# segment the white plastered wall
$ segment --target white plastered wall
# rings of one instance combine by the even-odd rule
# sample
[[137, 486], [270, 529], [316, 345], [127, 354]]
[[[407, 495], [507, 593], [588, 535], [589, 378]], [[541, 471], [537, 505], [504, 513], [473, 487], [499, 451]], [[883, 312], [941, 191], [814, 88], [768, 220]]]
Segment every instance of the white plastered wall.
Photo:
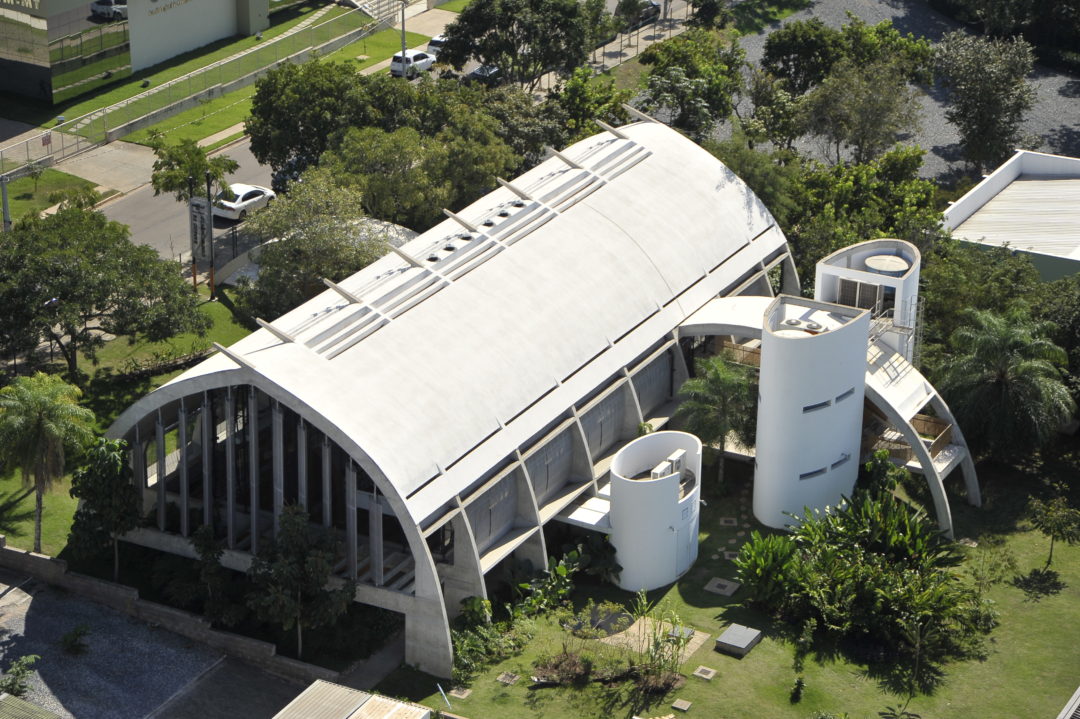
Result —
[[237, 34], [238, 28], [236, 0], [130, 0], [128, 5], [132, 69], [137, 71], [223, 38], [230, 37]]

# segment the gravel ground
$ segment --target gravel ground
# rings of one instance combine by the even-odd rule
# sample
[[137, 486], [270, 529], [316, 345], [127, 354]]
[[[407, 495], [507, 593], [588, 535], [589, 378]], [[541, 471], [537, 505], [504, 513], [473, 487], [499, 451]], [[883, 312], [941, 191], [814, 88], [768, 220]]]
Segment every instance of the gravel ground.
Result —
[[[889, 19], [900, 32], [929, 37], [933, 42], [960, 26], [918, 0], [817, 0], [812, 6], [755, 35], [745, 36], [741, 42], [749, 61], [760, 62], [767, 33], [791, 21], [816, 17], [829, 26], [840, 27], [848, 22], [847, 12], [871, 25]], [[1023, 127], [1026, 132], [1036, 138], [1034, 150], [1080, 156], [1080, 79], [1038, 65], [1032, 79], [1038, 96], [1035, 105], [1028, 114]], [[934, 177], [959, 171], [963, 166], [956, 130], [945, 119], [945, 93], [938, 88], [931, 88], [923, 97], [921, 117], [921, 131], [904, 140], [928, 150], [924, 159], [923, 176]], [[815, 149], [810, 143], [804, 149]]]
[[[213, 664], [220, 655], [179, 636], [135, 621], [118, 612], [34, 582], [23, 583], [20, 588], [8, 588], [23, 580], [6, 573], [0, 573], [0, 666], [6, 667], [14, 659], [27, 654], [40, 654], [26, 699], [66, 718], [87, 719], [129, 719], [145, 716]], [[61, 636], [80, 625], [89, 627], [86, 652], [77, 656], [66, 655], [59, 646]]]

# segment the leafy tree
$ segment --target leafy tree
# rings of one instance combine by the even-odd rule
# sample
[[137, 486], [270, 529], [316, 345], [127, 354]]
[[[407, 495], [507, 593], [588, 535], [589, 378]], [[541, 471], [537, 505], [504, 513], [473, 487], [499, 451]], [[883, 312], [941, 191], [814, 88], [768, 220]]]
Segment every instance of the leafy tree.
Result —
[[725, 3], [721, 0], [689, 0], [694, 13], [690, 21], [690, 25], [708, 28], [722, 27], [731, 21], [732, 14]]
[[718, 482], [722, 487], [724, 478], [724, 453], [729, 434], [734, 432], [739, 441], [747, 445], [753, 444], [757, 406], [757, 389], [750, 368], [735, 363], [722, 354], [698, 361], [697, 376], [683, 383], [679, 393], [683, 399], [677, 414], [684, 419], [687, 431], [697, 435], [705, 445], [718, 447]]
[[48, 217], [25, 217], [0, 245], [0, 302], [5, 308], [0, 324], [7, 328], [1, 334], [25, 341], [28, 328], [56, 343], [67, 364], [69, 380], [79, 383], [78, 359], [81, 352], [92, 359], [104, 342], [103, 335], [142, 336], [156, 342], [186, 331], [204, 332], [210, 320], [197, 309], [198, 297], [181, 277], [176, 263], [160, 260], [153, 248], [131, 244], [126, 226], [108, 220], [102, 213], [69, 206]]
[[950, 340], [955, 353], [942, 373], [941, 388], [969, 442], [984, 453], [1003, 459], [1025, 454], [1046, 444], [1071, 416], [1076, 407], [1058, 369], [1067, 360], [1064, 351], [1045, 337], [1051, 329], [1047, 324], [1033, 321], [1024, 309], [1019, 307], [1004, 316], [985, 311], [970, 310], [967, 323], [955, 331]]
[[[700, 28], [694, 28], [668, 40], [649, 46], [640, 56], [641, 63], [650, 68], [646, 80], [649, 87], [647, 94], [652, 100], [649, 104], [669, 108], [678, 116], [673, 125], [691, 132], [704, 134], [714, 121], [725, 119], [732, 113], [735, 95], [741, 83], [740, 73], [745, 61], [745, 53], [736, 43], [727, 44], [716, 34]], [[672, 100], [658, 102], [664, 96]], [[671, 72], [678, 67], [682, 74]]]
[[1022, 140], [1021, 127], [1025, 113], [1032, 107], [1035, 95], [1034, 87], [1025, 80], [1033, 69], [1034, 57], [1031, 46], [1019, 37], [1009, 40], [991, 40], [956, 31], [946, 35], [937, 48], [936, 65], [944, 84], [950, 90], [950, 106], [946, 111], [946, 119], [958, 128], [966, 159], [979, 171], [997, 164], [1007, 157]]
[[1022, 28], [1034, 19], [1033, 10], [1033, 0], [966, 0], [962, 3], [982, 24], [985, 32], [989, 35], [1002, 38], [1012, 37]]
[[808, 20], [792, 22], [769, 34], [766, 40], [761, 64], [762, 69], [776, 77], [787, 81], [790, 91], [798, 95], [803, 94], [826, 77], [832, 69], [833, 65], [843, 57], [844, 51], [839, 32], [827, 26], [817, 17]]
[[40, 180], [46, 169], [46, 165], [41, 161], [35, 161], [26, 166], [26, 175], [32, 178], [34, 184], [34, 188], [33, 192], [36, 194]]
[[568, 141], [566, 122], [563, 108], [557, 103], [550, 102], [536, 103], [531, 94], [516, 86], [504, 86], [492, 89], [483, 89], [472, 103], [474, 110], [480, 108], [497, 121], [497, 135], [520, 159], [520, 165], [510, 175], [518, 174], [536, 165], [546, 157], [546, 146], [563, 147]]
[[333, 145], [347, 126], [374, 124], [376, 118], [364, 90], [364, 80], [351, 64], [314, 60], [300, 64], [286, 63], [270, 70], [256, 81], [250, 117], [245, 122], [245, 130], [251, 138], [251, 152], [261, 164], [268, 164], [276, 171], [288, 167], [297, 174], [317, 163], [322, 154]]
[[878, 157], [903, 134], [915, 132], [919, 126], [919, 96], [893, 64], [884, 61], [861, 66], [845, 60], [836, 64], [828, 77], [806, 96], [811, 131], [828, 142], [834, 152], [835, 162], [841, 162], [843, 148], [851, 148], [855, 163], [866, 163]]
[[364, 208], [369, 215], [420, 231], [431, 226], [440, 219], [442, 207], [448, 207], [452, 191], [449, 180], [439, 170], [446, 167], [445, 148], [424, 137], [414, 129], [407, 127], [390, 132], [375, 128], [349, 129], [338, 150], [327, 155], [323, 162], [335, 176], [355, 187], [362, 196]]
[[126, 441], [100, 438], [87, 452], [85, 465], [74, 473], [69, 495], [80, 500], [69, 535], [69, 545], [78, 555], [91, 556], [104, 549], [111, 549], [113, 557], [113, 581], [119, 580], [119, 538], [139, 525], [141, 518], [141, 497], [133, 482], [126, 455]]
[[802, 162], [796, 155], [783, 151], [768, 153], [751, 149], [737, 127], [731, 139], [720, 141], [707, 140], [703, 144], [704, 148], [719, 159], [744, 182], [745, 182], [786, 231], [794, 225], [795, 221], [803, 212], [805, 188], [802, 182], [803, 172]]
[[1050, 546], [1049, 553], [1045, 568], [1049, 568], [1052, 562], [1055, 542], [1060, 541], [1070, 545], [1080, 542], [1080, 510], [1074, 508], [1069, 505], [1067, 497], [1060, 493], [1049, 500], [1031, 497], [1028, 508], [1030, 517], [1034, 527], [1050, 538]]
[[627, 122], [628, 117], [623, 104], [628, 102], [633, 94], [631, 90], [619, 90], [611, 77], [594, 76], [589, 67], [580, 67], [574, 71], [564, 85], [560, 86], [551, 96], [551, 102], [561, 107], [566, 117], [566, 125], [570, 135], [568, 142], [572, 143], [598, 133], [600, 129], [595, 120], [617, 125]]
[[0, 390], [0, 459], [6, 465], [20, 468], [24, 485], [33, 486], [35, 492], [34, 537], [34, 551], [41, 553], [41, 526], [44, 494], [64, 472], [66, 449], [86, 445], [90, 438], [93, 413], [77, 404], [81, 391], [58, 377], [39, 373], [29, 377], [19, 377], [10, 385]]
[[354, 273], [386, 252], [385, 234], [371, 223], [364, 212], [362, 195], [354, 189], [340, 184], [325, 170], [315, 168], [304, 174], [303, 181], [293, 185], [291, 191], [249, 221], [247, 230], [263, 241], [259, 257], [259, 274], [253, 282], [244, 282], [238, 287], [237, 307], [250, 317], [273, 319], [296, 307], [325, 289], [323, 278], [338, 281]]
[[160, 133], [156, 133], [151, 145], [156, 157], [151, 178], [151, 182], [156, 196], [164, 192], [173, 194], [178, 202], [185, 202], [191, 197], [192, 189], [197, 197], [205, 191], [206, 175], [208, 171], [212, 183], [220, 189], [226, 186], [226, 177], [238, 169], [240, 164], [226, 155], [208, 156], [206, 149], [199, 146], [193, 138], [185, 138], [174, 144], [167, 144]]
[[309, 524], [307, 511], [298, 505], [287, 505], [280, 516], [278, 530], [269, 547], [254, 558], [248, 574], [256, 589], [248, 596], [248, 604], [262, 619], [279, 625], [286, 631], [296, 629], [297, 657], [302, 657], [302, 632], [304, 628], [316, 628], [334, 623], [346, 610], [354, 595], [354, 583], [348, 582], [338, 588], [329, 588], [335, 556], [335, 542], [326, 530]]
[[767, 140], [780, 150], [791, 150], [795, 141], [808, 132], [806, 105], [804, 97], [794, 95], [784, 87], [785, 83], [762, 70], [750, 66], [745, 82], [743, 92], [752, 105], [750, 115], [742, 120], [742, 128], [751, 149], [754, 143]]
[[460, 69], [472, 57], [483, 64], [498, 66], [506, 81], [523, 84], [532, 91], [544, 73], [555, 72], [565, 76], [584, 63], [588, 55], [590, 34], [586, 26], [584, 9], [578, 0], [474, 0], [444, 29], [447, 40], [438, 59]]
[[617, 33], [618, 22], [606, 8], [606, 0], [584, 0], [582, 4], [583, 20], [586, 32], [586, 47], [590, 49], [598, 48], [602, 44]]

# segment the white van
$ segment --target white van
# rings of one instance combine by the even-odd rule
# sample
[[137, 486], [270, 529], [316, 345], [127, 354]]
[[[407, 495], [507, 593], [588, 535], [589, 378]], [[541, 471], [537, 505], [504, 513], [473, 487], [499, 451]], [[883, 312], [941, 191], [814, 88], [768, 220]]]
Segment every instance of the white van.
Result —
[[90, 11], [93, 16], [104, 18], [108, 20], [114, 20], [127, 19], [128, 15], [128, 7], [127, 0], [96, 0], [90, 4]]

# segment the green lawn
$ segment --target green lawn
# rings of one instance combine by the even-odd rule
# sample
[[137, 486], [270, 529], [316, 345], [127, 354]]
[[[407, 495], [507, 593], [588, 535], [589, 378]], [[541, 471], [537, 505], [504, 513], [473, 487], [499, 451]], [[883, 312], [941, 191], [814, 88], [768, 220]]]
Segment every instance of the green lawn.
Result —
[[[221, 40], [183, 54], [162, 63], [135, 73], [124, 82], [85, 96], [52, 106], [45, 106], [14, 95], [0, 95], [3, 117], [42, 126], [49, 125], [55, 116], [62, 115], [70, 119], [84, 115], [136, 95], [144, 91], [140, 84], [146, 79], [153, 86], [160, 85], [247, 49], [267, 42], [289, 30], [305, 20], [308, 14], [331, 3], [327, 0], [311, 0], [270, 15], [271, 27], [263, 32], [261, 44], [255, 37], [234, 37]], [[334, 6], [316, 22], [316, 25], [349, 13], [347, 8]], [[356, 11], [347, 26], [360, 26], [371, 19], [362, 13]]]
[[[876, 719], [885, 706], [899, 706], [903, 699], [887, 693], [867, 668], [837, 656], [810, 656], [804, 671], [806, 686], [801, 703], [791, 704], [788, 697], [793, 683], [792, 644], [783, 638], [785, 628], [741, 605], [739, 592], [729, 599], [702, 591], [710, 577], [734, 577], [734, 566], [722, 558], [722, 551], [737, 547], [747, 529], [719, 526], [718, 517], [749, 514], [749, 502], [738, 493], [722, 498], [706, 491], [708, 504], [702, 511], [700, 554], [693, 569], [669, 589], [652, 593], [651, 598], [668, 600], [684, 622], [712, 635], [683, 665], [686, 684], [660, 699], [645, 701], [626, 685], [607, 687], [591, 684], [584, 688], [529, 689], [534, 659], [560, 651], [564, 641], [573, 639], [549, 620], [539, 622], [537, 636], [522, 655], [502, 662], [479, 675], [472, 684], [472, 694], [464, 700], [452, 700], [453, 712], [474, 719], [501, 719], [505, 717], [652, 717], [672, 713], [670, 703], [680, 697], [693, 701], [692, 715], [714, 719], [765, 717], [772, 719], [806, 719], [816, 711], [847, 712], [851, 719]], [[985, 659], [951, 663], [944, 668], [944, 684], [931, 696], [916, 697], [908, 708], [925, 718], [972, 719], [984, 717], [1055, 716], [1077, 686], [1080, 646], [1075, 628], [1080, 620], [1080, 547], [1061, 548], [1054, 565], [1066, 587], [1036, 602], [1012, 585], [998, 585], [989, 592], [1001, 613], [1001, 625], [991, 634]], [[973, 537], [985, 543], [993, 536], [1003, 538], [1024, 573], [1044, 563], [1049, 540], [1027, 528], [1020, 519], [1027, 493], [1015, 473], [981, 467], [985, 501], [984, 509], [968, 508], [957, 496], [951, 499], [959, 536]], [[407, 697], [432, 707], [446, 708], [436, 687], [437, 679], [404, 667], [388, 677], [377, 689], [391, 695]], [[732, 621], [762, 628], [767, 638], [741, 661], [713, 651], [712, 640]], [[610, 586], [580, 583], [575, 598], [579, 603], [588, 597], [628, 602], [631, 596]], [[719, 671], [710, 683], [689, 675], [701, 664]], [[523, 679], [508, 688], [494, 680], [504, 670], [520, 675]], [[736, 487], [749, 487], [749, 468], [740, 467]]]
[[173, 143], [190, 138], [197, 141], [245, 121], [250, 113], [251, 99], [255, 91], [255, 86], [250, 86], [225, 95], [178, 114], [152, 126], [126, 136], [124, 141], [147, 145], [150, 141], [150, 133], [155, 130], [166, 135], [168, 141]]
[[435, 6], [439, 9], [459, 13], [472, 1], [470, 0], [448, 0], [450, 1]]
[[31, 177], [23, 177], [8, 184], [9, 204], [12, 217], [16, 219], [28, 213], [38, 213], [54, 204], [49, 198], [53, 193], [85, 187], [91, 189], [96, 185], [88, 181], [60, 171], [49, 168], [44, 170], [36, 185]]
[[[357, 70], [359, 71], [389, 58], [401, 50], [401, 31], [389, 28], [373, 34], [344, 47], [325, 57], [329, 60], [341, 61], [345, 60], [354, 62]], [[431, 38], [421, 34], [406, 31], [406, 45], [411, 48], [423, 45]]]
[[[0, 478], [0, 534], [5, 534], [7, 545], [28, 550], [33, 548], [34, 527], [33, 516], [35, 501], [34, 493], [23, 487], [19, 473], [15, 471]], [[70, 486], [70, 477], [66, 476], [61, 480], [56, 482], [43, 499], [42, 547], [43, 553], [55, 556], [65, 545], [77, 503], [68, 493]]]

